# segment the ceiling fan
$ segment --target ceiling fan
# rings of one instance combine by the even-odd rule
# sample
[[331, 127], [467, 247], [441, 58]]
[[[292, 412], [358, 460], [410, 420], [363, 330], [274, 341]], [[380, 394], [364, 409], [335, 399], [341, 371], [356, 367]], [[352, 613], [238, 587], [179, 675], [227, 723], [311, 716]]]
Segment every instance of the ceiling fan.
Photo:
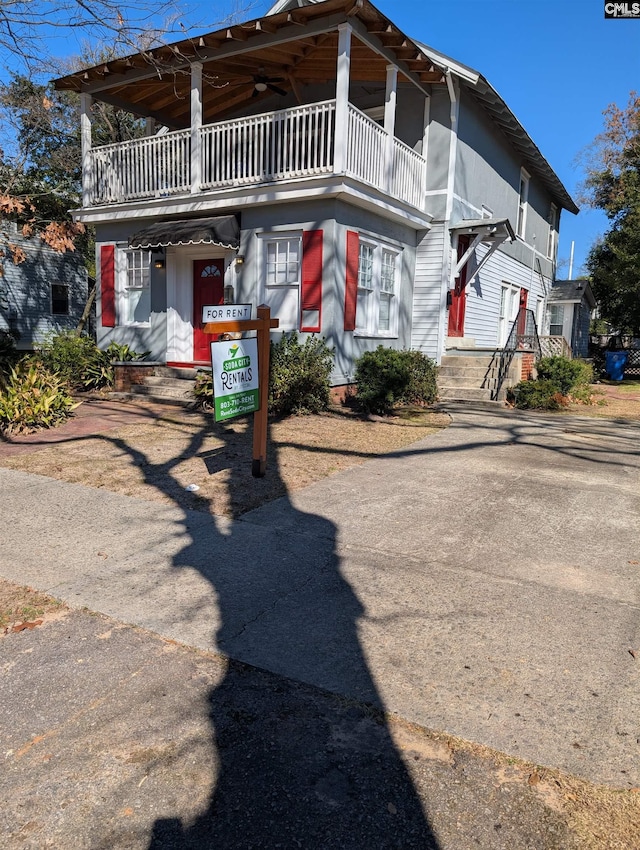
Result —
[[263, 68], [260, 68], [258, 73], [253, 76], [254, 88], [251, 97], [254, 98], [268, 89], [281, 96], [286, 96], [287, 92], [282, 88], [274, 84], [286, 81], [282, 77], [272, 77], [265, 75]]

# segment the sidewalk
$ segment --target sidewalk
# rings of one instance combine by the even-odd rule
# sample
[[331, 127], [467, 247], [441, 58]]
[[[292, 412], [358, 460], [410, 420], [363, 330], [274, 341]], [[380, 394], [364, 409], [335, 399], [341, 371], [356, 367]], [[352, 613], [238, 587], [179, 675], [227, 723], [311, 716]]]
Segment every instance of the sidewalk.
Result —
[[[311, 689], [308, 694], [336, 693], [342, 707], [365, 704], [426, 728], [445, 731], [514, 756], [621, 788], [640, 786], [640, 704], [636, 650], [640, 650], [639, 605], [640, 426], [577, 418], [495, 413], [459, 408], [450, 428], [401, 452], [336, 475], [233, 521], [1, 468], [3, 534], [0, 575], [181, 643], [216, 652], [266, 671], [275, 687]], [[485, 840], [485, 847], [572, 847], [569, 837], [506, 836]], [[461, 848], [478, 845], [461, 839], [432, 844], [414, 808], [407, 843], [368, 845]], [[358, 796], [340, 768], [329, 769], [327, 799], [348, 807]], [[261, 688], [244, 675], [225, 678], [215, 695], [252, 692], [259, 703]], [[372, 753], [371, 744], [350, 726], [347, 745], [341, 731], [330, 734], [329, 752], [351, 747]], [[185, 689], [183, 707], [191, 719], [214, 710]], [[286, 743], [270, 728], [265, 746], [279, 764]], [[398, 768], [398, 744], [385, 748], [406, 786], [406, 761]], [[165, 846], [192, 846], [175, 822], [173, 837]], [[451, 805], [452, 784], [434, 811]], [[155, 684], [147, 695], [148, 705], [157, 705]], [[490, 785], [502, 800], [497, 771]], [[270, 842], [221, 846], [279, 846]], [[511, 809], [510, 830], [519, 819]], [[218, 735], [221, 716], [212, 717]], [[282, 846], [297, 846], [283, 835]]]

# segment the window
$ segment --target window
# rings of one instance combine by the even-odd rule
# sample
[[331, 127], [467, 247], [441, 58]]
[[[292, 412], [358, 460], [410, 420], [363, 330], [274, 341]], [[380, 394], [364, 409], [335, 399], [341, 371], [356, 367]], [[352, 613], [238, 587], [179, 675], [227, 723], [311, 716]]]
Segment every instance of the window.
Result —
[[299, 318], [300, 312], [299, 299], [301, 272], [301, 235], [287, 236], [275, 238], [270, 237], [264, 240], [265, 301], [270, 307], [273, 315], [278, 317], [280, 321], [279, 329], [284, 331], [297, 330], [299, 326]]
[[519, 189], [519, 196], [516, 235], [524, 239], [525, 235], [527, 207], [529, 188], [529, 183], [530, 177], [525, 169], [521, 169]]
[[149, 251], [137, 250], [129, 250], [124, 252], [125, 258], [124, 279], [122, 305], [123, 320], [121, 324], [130, 325], [148, 324], [150, 320], [151, 307], [150, 298], [150, 275], [151, 257]]
[[551, 304], [549, 308], [550, 325], [549, 332], [550, 336], [563, 336], [564, 314], [564, 305], [560, 304]]
[[547, 248], [547, 257], [553, 260], [555, 257], [556, 245], [558, 226], [558, 212], [557, 207], [551, 203], [548, 221], [549, 225]]
[[69, 315], [69, 288], [67, 284], [53, 283], [51, 285], [51, 313], [54, 315]]
[[355, 330], [362, 335], [381, 336], [397, 336], [397, 283], [398, 253], [386, 247], [361, 240], [359, 247], [357, 291], [356, 325]]

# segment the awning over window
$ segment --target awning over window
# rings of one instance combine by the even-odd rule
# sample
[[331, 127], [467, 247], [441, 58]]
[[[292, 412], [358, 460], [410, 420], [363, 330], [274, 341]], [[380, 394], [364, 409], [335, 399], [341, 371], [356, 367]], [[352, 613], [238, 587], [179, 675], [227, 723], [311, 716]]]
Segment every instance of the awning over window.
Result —
[[210, 244], [232, 249], [237, 249], [239, 245], [240, 230], [237, 218], [232, 215], [207, 218], [156, 222], [135, 233], [129, 240], [129, 246], [134, 249], [150, 249], [170, 246]]

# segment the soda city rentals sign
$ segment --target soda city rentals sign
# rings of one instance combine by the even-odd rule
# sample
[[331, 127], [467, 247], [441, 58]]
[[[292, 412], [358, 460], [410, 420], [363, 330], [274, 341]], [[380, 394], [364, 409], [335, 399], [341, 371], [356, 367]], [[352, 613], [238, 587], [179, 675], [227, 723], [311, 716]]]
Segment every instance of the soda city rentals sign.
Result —
[[259, 410], [258, 353], [257, 338], [232, 341], [214, 342], [210, 343], [213, 381], [215, 422], [224, 421], [231, 418]]

